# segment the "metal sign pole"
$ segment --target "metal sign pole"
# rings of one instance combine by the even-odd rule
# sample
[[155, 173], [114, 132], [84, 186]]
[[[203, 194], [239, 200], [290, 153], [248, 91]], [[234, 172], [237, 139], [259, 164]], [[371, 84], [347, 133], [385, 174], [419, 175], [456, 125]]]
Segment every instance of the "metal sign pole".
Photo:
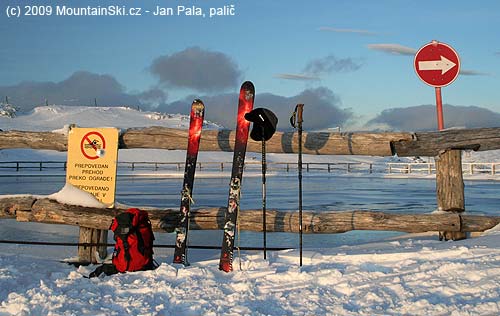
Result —
[[443, 130], [444, 128], [444, 124], [443, 113], [442, 104], [441, 87], [435, 87], [436, 103], [437, 110], [437, 114], [438, 130]]

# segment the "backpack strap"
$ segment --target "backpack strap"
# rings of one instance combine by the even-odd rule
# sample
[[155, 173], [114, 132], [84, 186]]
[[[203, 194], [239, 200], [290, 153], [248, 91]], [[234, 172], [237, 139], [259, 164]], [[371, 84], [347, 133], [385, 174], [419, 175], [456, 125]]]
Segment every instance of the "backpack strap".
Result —
[[127, 262], [127, 271], [128, 269], [128, 265], [131, 259], [129, 249], [130, 247], [127, 240], [128, 235], [134, 232], [133, 222], [134, 214], [127, 212], [125, 212], [120, 214], [115, 217], [116, 223], [114, 231], [114, 236], [115, 242], [119, 237], [123, 244], [125, 252], [124, 255]]
[[140, 228], [136, 228], [138, 229], [134, 229], [134, 233], [136, 234], [138, 244], [137, 245], [139, 252], [143, 255], [145, 255], [145, 251], [144, 240], [142, 235], [140, 231]]
[[138, 219], [138, 224], [136, 228], [135, 226], [135, 232], [137, 236], [138, 244], [138, 249], [142, 255], [145, 255], [145, 243], [143, 237], [140, 230], [145, 228], [148, 229], [150, 235], [153, 241], [154, 240], [155, 240], [150, 220], [146, 211], [140, 211], [137, 215]]
[[93, 272], [89, 274], [88, 278], [98, 277], [103, 273], [107, 276], [115, 274], [119, 272], [113, 264], [104, 264], [102, 265], [97, 267]]

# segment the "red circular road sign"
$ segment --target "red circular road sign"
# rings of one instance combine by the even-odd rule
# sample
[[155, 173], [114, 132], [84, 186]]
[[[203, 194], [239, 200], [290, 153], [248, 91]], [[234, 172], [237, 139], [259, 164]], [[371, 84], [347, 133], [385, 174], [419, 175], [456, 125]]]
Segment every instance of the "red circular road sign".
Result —
[[80, 148], [83, 155], [87, 158], [93, 160], [98, 158], [102, 156], [102, 151], [106, 148], [105, 140], [102, 134], [98, 132], [94, 131], [86, 134], [83, 137], [80, 144]]
[[430, 86], [439, 87], [448, 85], [456, 79], [459, 73], [460, 67], [460, 62], [458, 54], [453, 48], [446, 44], [435, 41], [433, 41], [419, 49], [415, 56], [414, 65], [415, 70], [420, 79]]

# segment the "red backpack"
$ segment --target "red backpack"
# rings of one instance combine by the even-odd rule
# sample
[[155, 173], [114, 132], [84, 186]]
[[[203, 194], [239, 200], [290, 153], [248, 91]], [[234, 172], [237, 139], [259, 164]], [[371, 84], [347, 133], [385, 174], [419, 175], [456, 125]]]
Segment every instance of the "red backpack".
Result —
[[119, 272], [148, 270], [157, 268], [153, 259], [153, 243], [154, 237], [150, 220], [147, 212], [136, 208], [130, 208], [125, 212], [118, 215], [114, 218], [110, 228], [114, 233], [115, 244], [112, 259], [112, 263]]

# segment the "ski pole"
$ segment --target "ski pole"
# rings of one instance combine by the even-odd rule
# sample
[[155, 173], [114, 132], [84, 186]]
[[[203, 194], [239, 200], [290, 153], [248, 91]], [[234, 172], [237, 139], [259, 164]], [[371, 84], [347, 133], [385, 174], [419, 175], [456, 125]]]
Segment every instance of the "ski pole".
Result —
[[[266, 213], [266, 160], [266, 150], [265, 139], [266, 138], [262, 137], [262, 199], [263, 221], [263, 242], [264, 256], [264, 260], [266, 260], [267, 254], [266, 256], [267, 248], [267, 236]], [[262, 130], [262, 134], [263, 136], [265, 132], [263, 124], [261, 128]]]
[[290, 121], [292, 126], [293, 127], [298, 129], [298, 169], [299, 191], [299, 254], [300, 266], [302, 266], [303, 250], [303, 236], [302, 213], [302, 132], [303, 112], [303, 108], [304, 104], [297, 104], [297, 105]]
[[303, 240], [302, 205], [302, 133], [303, 111], [303, 104], [299, 104], [297, 111], [298, 133], [299, 141], [298, 168], [299, 168], [298, 172], [299, 186], [299, 228], [300, 250], [300, 266], [302, 266], [303, 250]]
[[266, 172], [267, 168], [266, 159], [266, 140], [269, 140], [275, 132], [278, 120], [275, 114], [267, 108], [257, 108], [244, 115], [246, 119], [254, 123], [250, 136], [254, 141], [261, 141], [262, 148], [261, 149], [262, 157], [261, 161], [262, 173], [262, 207], [263, 241], [264, 259], [267, 259], [267, 224], [266, 215], [267, 217], [266, 208]]

